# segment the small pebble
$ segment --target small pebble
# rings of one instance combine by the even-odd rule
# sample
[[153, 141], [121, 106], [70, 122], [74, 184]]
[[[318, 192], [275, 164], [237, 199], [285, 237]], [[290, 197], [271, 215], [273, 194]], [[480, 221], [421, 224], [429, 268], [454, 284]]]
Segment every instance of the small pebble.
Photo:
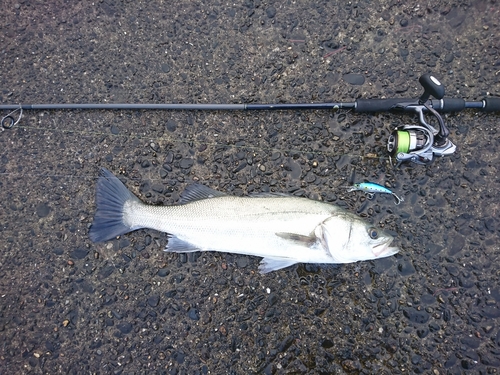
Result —
[[276, 13], [276, 8], [272, 6], [271, 6], [266, 9], [266, 16], [267, 14], [268, 18], [272, 18], [271, 19], [275, 17]]
[[188, 312], [188, 314], [189, 318], [196, 321], [200, 319], [200, 317], [198, 309], [194, 308], [190, 308]]

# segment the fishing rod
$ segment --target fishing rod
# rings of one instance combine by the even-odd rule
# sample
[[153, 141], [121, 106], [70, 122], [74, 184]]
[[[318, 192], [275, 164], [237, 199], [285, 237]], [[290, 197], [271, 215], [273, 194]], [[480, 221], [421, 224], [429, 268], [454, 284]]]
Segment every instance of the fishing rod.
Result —
[[[417, 114], [419, 124], [401, 125], [396, 126], [389, 137], [387, 143], [387, 149], [390, 155], [395, 158], [397, 165], [406, 162], [411, 162], [422, 165], [430, 164], [436, 156], [445, 156], [453, 154], [456, 150], [456, 145], [448, 139], [450, 133], [440, 113], [458, 112], [467, 109], [473, 109], [485, 112], [500, 112], [500, 97], [487, 97], [479, 101], [468, 101], [458, 98], [444, 98], [445, 92], [444, 87], [438, 79], [427, 72], [418, 79], [424, 90], [423, 94], [418, 98], [361, 99], [357, 99], [353, 102], [277, 104], [186, 104], [182, 103], [160, 104], [32, 104], [6, 105], [0, 105], [0, 110], [8, 110], [12, 111], [0, 120], [1, 129], [9, 129], [19, 123], [25, 110], [72, 110], [76, 109], [87, 110], [207, 110], [215, 111], [256, 110], [352, 110], [356, 113], [372, 113], [381, 112], [412, 113]], [[427, 122], [425, 114], [432, 116], [436, 119], [438, 124], [437, 128]]]

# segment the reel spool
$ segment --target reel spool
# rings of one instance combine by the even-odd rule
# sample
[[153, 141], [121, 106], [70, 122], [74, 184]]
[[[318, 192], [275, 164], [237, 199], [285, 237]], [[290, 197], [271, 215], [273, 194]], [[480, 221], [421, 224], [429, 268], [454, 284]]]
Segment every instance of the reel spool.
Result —
[[398, 163], [409, 161], [419, 164], [427, 164], [431, 162], [434, 154], [432, 147], [434, 140], [434, 135], [430, 130], [423, 126], [418, 126], [406, 125], [393, 131], [388, 140], [387, 147], [388, 151], [392, 157], [394, 157]]

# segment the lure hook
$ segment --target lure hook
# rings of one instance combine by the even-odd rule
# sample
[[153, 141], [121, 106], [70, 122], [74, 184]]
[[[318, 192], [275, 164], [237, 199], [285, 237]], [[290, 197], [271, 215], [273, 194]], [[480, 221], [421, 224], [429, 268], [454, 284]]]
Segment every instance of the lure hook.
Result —
[[398, 205], [405, 200], [404, 199], [403, 197], [400, 197], [394, 193], [391, 194], [396, 198], [396, 203], [394, 204]]
[[[11, 112], [9, 113], [0, 120], [0, 124], [2, 128], [2, 130], [6, 129], [10, 129], [16, 125], [20, 122], [23, 114], [23, 109], [21, 105], [20, 106]], [[18, 112], [19, 112], [16, 120], [14, 117], [17, 111]]]

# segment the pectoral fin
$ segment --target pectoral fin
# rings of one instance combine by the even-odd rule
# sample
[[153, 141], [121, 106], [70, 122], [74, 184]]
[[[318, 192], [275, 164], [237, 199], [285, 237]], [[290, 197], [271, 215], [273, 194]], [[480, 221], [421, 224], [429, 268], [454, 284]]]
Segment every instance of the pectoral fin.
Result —
[[263, 274], [264, 274], [287, 267], [297, 263], [297, 261], [292, 259], [286, 258], [263, 258], [260, 263], [259, 267], [259, 271]]
[[307, 236], [294, 233], [280, 232], [279, 232], [275, 234], [277, 235], [277, 236], [295, 243], [296, 244], [301, 245], [305, 247], [310, 247], [314, 245], [317, 241], [317, 237], [314, 235]]

